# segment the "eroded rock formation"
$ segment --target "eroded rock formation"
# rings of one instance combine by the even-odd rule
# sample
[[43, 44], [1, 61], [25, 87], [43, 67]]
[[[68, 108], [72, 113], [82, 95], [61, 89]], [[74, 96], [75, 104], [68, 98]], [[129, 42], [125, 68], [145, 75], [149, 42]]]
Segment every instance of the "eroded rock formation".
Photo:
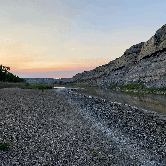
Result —
[[161, 52], [162, 50], [166, 49], [166, 24], [164, 25], [160, 28], [160, 29], [156, 31], [155, 35], [150, 38], [147, 42], [145, 42], [141, 50], [141, 52], [139, 56], [139, 60], [140, 60], [145, 57], [147, 56], [151, 56], [151, 54], [153, 54], [157, 52]]
[[147, 42], [142, 42], [138, 44], [132, 46], [124, 52], [124, 53], [121, 57], [109, 62], [109, 63], [101, 66], [89, 71], [85, 71], [81, 73], [76, 74], [70, 81], [70, 82], [75, 83], [86, 83], [95, 84], [103, 86], [107, 86], [112, 85], [117, 83], [119, 85], [134, 83], [143, 83], [148, 87], [152, 87], [159, 88], [166, 87], [166, 24], [156, 31], [155, 35], [150, 38]]

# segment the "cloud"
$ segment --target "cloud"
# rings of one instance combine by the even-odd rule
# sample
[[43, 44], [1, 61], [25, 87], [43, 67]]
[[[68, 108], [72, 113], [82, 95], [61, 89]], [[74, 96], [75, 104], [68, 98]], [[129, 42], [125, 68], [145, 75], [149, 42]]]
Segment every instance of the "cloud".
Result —
[[79, 73], [83, 72], [85, 70], [78, 70], [76, 71], [64, 71], [52, 72], [36, 73], [37, 72], [30, 73], [14, 72], [14, 75], [17, 75], [21, 78], [46, 78], [44, 77], [49, 78], [65, 78], [63, 77], [68, 78], [70, 78], [76, 74]]
[[[57, 14], [57, 9], [50, 5], [41, 3], [40, 5], [36, 4], [29, 0], [23, 1], [6, 0], [2, 2], [1, 1], [0, 12], [0, 21], [1, 25], [5, 25], [4, 26], [0, 28], [11, 30], [16, 29], [29, 29], [27, 28], [32, 29], [32, 25], [34, 26], [33, 29], [37, 29], [45, 31], [46, 29], [44, 28], [46, 28], [58, 31], [58, 33], [62, 33], [62, 34], [71, 32], [72, 29], [71, 20], [62, 14], [61, 13]], [[50, 11], [53, 10], [51, 14], [50, 14], [45, 11]]]
[[77, 48], [71, 48], [70, 51], [74, 50], [75, 49]]
[[28, 73], [28, 72], [31, 73], [37, 72], [35, 73], [52, 72], [68, 71], [83, 70], [89, 70], [93, 69], [98, 66], [108, 63], [112, 59], [108, 58], [104, 58], [88, 59], [84, 59], [66, 58], [65, 61], [60, 62], [62, 63], [58, 63], [56, 62], [61, 59], [57, 58], [57, 61], [52, 62], [47, 62], [47, 63], [43, 61], [39, 63], [40, 62], [35, 61], [34, 60], [33, 65], [25, 67], [21, 69], [17, 70], [12, 70], [15, 71], [20, 71]]
[[35, 62], [37, 57], [41, 56], [45, 51], [45, 48], [43, 47], [34, 46], [20, 43], [16, 43], [12, 42], [8, 43], [0, 42], [1, 58], [1, 63], [6, 66], [10, 66], [11, 68], [11, 70], [22, 70], [23, 68], [27, 68], [33, 64], [33, 62]]
[[[65, 71], [88, 70], [90, 70], [98, 66], [108, 63], [114, 59], [115, 54], [117, 54], [123, 50], [125, 51], [126, 45], [121, 42], [117, 43], [113, 43], [112, 45], [90, 45], [81, 43], [77, 41], [72, 40], [64, 43], [62, 48], [60, 48], [61, 44], [56, 47], [49, 47], [51, 46], [44, 47], [27, 44], [12, 42], [0, 42], [1, 56], [1, 60], [2, 64], [11, 67], [11, 71], [34, 72], [48, 72]], [[123, 54], [118, 54], [121, 55]]]
[[[44, 0], [45, 4], [47, 4], [47, 6], [50, 12], [49, 13], [51, 14], [62, 15], [62, 16], [71, 20], [76, 20], [80, 14], [82, 14], [84, 12], [85, 8], [96, 2], [96, 0], [69, 0], [71, 1], [67, 0], [55, 0], [57, 1], [51, 0]], [[47, 11], [46, 13], [48, 13]]]

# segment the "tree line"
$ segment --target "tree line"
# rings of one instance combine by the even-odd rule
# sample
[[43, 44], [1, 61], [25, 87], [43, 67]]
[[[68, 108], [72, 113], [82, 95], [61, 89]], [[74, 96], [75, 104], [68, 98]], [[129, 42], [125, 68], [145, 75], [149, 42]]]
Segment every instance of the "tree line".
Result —
[[13, 75], [13, 74], [9, 72], [10, 68], [11, 67], [4, 66], [3, 67], [1, 63], [0, 68], [0, 81], [9, 82], [15, 82], [13, 83], [20, 82], [24, 82], [26, 81], [22, 78], [17, 77], [19, 76]]

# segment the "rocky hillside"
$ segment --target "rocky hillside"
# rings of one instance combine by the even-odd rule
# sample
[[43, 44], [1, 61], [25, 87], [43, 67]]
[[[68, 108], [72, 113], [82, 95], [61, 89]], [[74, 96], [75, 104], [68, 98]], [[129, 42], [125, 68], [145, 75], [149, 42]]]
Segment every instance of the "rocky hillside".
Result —
[[23, 78], [27, 83], [42, 84], [57, 84], [55, 83], [62, 84], [67, 82], [71, 79], [69, 78], [61, 78], [57, 79], [51, 78]]
[[156, 31], [155, 35], [150, 38], [147, 42], [142, 42], [138, 44], [132, 46], [124, 52], [124, 53], [121, 57], [109, 62], [109, 63], [101, 66], [89, 71], [85, 71], [81, 73], [79, 73], [72, 77], [72, 78], [69, 83], [83, 83], [94, 84], [103, 86], [107, 86], [115, 84], [121, 85], [135, 83], [143, 83], [148, 87], [152, 87], [159, 88], [166, 87], [166, 24]]

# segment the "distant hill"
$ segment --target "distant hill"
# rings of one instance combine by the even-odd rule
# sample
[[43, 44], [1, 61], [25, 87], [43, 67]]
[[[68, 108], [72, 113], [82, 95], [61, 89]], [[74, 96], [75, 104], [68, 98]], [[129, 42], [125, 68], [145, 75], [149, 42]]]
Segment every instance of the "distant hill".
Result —
[[98, 85], [103, 86], [107, 86], [116, 84], [121, 85], [135, 83], [143, 83], [147, 87], [152, 87], [159, 88], [166, 87], [166, 24], [156, 31], [155, 35], [150, 38], [147, 42], [142, 42], [138, 44], [134, 45], [127, 49], [121, 57], [109, 62], [110, 63], [95, 68], [95, 69], [89, 71], [85, 71], [77, 74], [70, 79], [70, 83], [85, 83]]
[[59, 84], [63, 83], [63, 84], [71, 79], [72, 78], [62, 78], [58, 79], [50, 78], [22, 78], [28, 83], [30, 83], [39, 84], [37, 83], [42, 84], [54, 84], [59, 83]]

